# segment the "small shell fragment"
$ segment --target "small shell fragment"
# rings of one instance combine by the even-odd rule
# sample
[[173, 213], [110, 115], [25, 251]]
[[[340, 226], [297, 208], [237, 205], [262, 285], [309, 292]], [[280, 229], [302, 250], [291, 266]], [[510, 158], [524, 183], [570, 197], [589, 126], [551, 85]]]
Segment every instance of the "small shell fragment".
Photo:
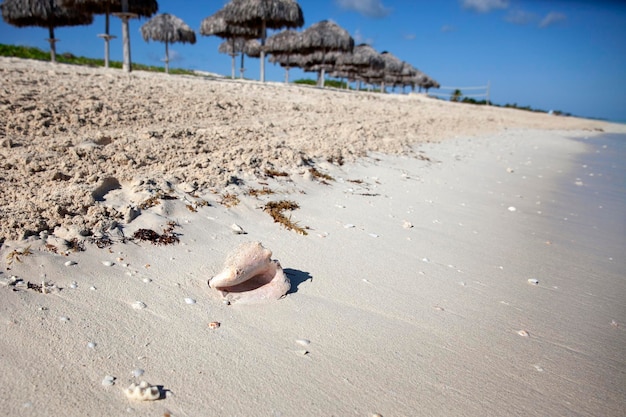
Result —
[[114, 262], [110, 261], [102, 261], [102, 264], [105, 266], [110, 267], [114, 265]]
[[103, 379], [101, 383], [104, 386], [111, 386], [115, 384], [115, 382], [116, 378], [112, 376], [108, 375], [106, 375]]
[[196, 303], [196, 300], [192, 298], [190, 298], [188, 297], [184, 299], [186, 304], [187, 304], [191, 305]]
[[246, 233], [242, 227], [236, 224], [232, 224], [231, 227], [232, 232], [235, 234], [246, 234]]
[[536, 279], [528, 279], [528, 283], [534, 285], [538, 285], [539, 283], [540, 282]]
[[129, 386], [124, 392], [128, 398], [133, 400], [148, 401], [153, 401], [159, 399], [161, 395], [159, 388], [156, 386], [154, 386], [145, 381], [142, 381], [138, 384], [134, 383]]
[[529, 337], [529, 333], [525, 330], [520, 330], [516, 333], [519, 335], [523, 337]]
[[147, 307], [148, 306], [144, 303], [140, 301], [136, 301], [132, 304], [132, 308], [137, 309], [143, 309]]
[[87, 348], [94, 349], [96, 347], [96, 343], [92, 342], [88, 342], [87, 346], [89, 347]]
[[71, 260], [69, 260], [64, 263], [65, 266], [70, 266], [78, 264], [76, 263], [78, 262]]
[[215, 321], [208, 323], [208, 327], [213, 330], [219, 328], [220, 326], [220, 322]]
[[295, 342], [300, 345], [303, 346], [307, 346], [311, 343], [310, 340], [306, 339], [297, 339]]
[[517, 210], [514, 206], [510, 206], [509, 208], [508, 206], [508, 211], [513, 212], [515, 212]]
[[137, 368], [138, 369], [134, 369], [132, 372], [133, 377], [139, 377], [143, 375], [145, 371], [143, 369]]

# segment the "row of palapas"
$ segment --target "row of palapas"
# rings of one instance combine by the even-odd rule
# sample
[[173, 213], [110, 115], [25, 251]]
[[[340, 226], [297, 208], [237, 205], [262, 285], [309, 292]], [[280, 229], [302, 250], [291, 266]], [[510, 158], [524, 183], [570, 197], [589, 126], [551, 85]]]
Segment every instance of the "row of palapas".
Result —
[[[321, 21], [300, 32], [290, 29], [304, 26], [303, 12], [296, 0], [232, 0], [221, 9], [201, 22], [200, 34], [207, 36], [217, 36], [226, 40], [218, 49], [233, 56], [232, 78], [235, 72], [235, 55], [242, 53], [242, 68], [244, 55], [261, 58], [261, 82], [265, 77], [264, 64], [266, 52], [271, 55], [270, 61], [279, 64], [286, 69], [286, 82], [290, 68], [298, 67], [306, 71], [318, 71], [318, 83], [323, 86], [324, 74], [370, 84], [391, 85], [409, 86], [427, 89], [440, 86], [435, 80], [388, 52], [378, 53], [371, 46], [364, 44], [355, 46], [354, 41], [347, 31], [332, 21]], [[0, 6], [4, 20], [16, 26], [40, 26], [49, 28], [52, 61], [55, 55], [54, 27], [91, 24], [94, 14], [106, 14], [105, 34], [99, 35], [105, 39], [105, 65], [108, 65], [108, 41], [114, 37], [109, 34], [109, 15], [114, 15], [122, 18], [124, 50], [124, 68], [130, 71], [130, 40], [128, 34], [128, 19], [136, 16], [151, 17], [158, 9], [157, 0], [4, 0]], [[165, 13], [154, 16], [140, 28], [144, 39], [164, 42], [166, 47], [166, 71], [169, 63], [168, 44], [176, 42], [196, 43], [195, 32], [178, 17]], [[266, 39], [266, 29], [287, 29]]]

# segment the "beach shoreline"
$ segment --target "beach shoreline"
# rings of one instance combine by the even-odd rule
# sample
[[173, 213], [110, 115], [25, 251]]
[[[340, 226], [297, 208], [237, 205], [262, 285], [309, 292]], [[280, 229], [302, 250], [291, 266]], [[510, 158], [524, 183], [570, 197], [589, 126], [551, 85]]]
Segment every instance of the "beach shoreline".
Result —
[[[612, 223], [595, 224], [595, 210], [617, 214], [622, 207], [613, 199], [616, 183], [606, 182], [608, 168], [585, 157], [598, 150], [611, 159], [599, 138], [576, 140], [621, 127], [592, 121], [568, 120], [512, 112], [419, 101], [423, 109], [406, 123], [397, 120], [413, 97], [388, 97], [363, 106], [361, 115], [372, 113], [367, 130], [379, 123], [392, 133], [373, 149], [339, 130], [341, 117], [332, 119], [326, 103], [349, 94], [312, 90], [301, 95], [302, 123], [319, 121], [308, 114], [319, 110], [329, 142], [334, 134], [347, 140], [355, 156], [337, 164], [333, 145], [315, 155], [300, 145], [311, 138], [301, 124], [279, 120], [285, 147], [315, 164], [297, 166], [291, 155], [273, 167], [289, 176], [263, 177], [236, 164], [232, 170], [242, 183], [186, 189], [192, 181], [169, 182], [177, 199], [162, 199], [110, 233], [111, 242], [101, 247], [85, 238], [84, 251], [61, 247], [65, 238], [53, 234], [6, 240], [0, 251], [0, 359], [0, 408], [14, 416], [77, 415], [253, 415], [310, 416], [324, 415], [393, 416], [551, 415], [616, 416], [624, 414], [624, 347], [626, 343], [623, 270], [624, 231]], [[255, 305], [225, 304], [206, 281], [221, 271], [226, 255], [243, 242], [258, 241], [271, 250], [291, 280], [291, 291], [281, 300]], [[143, 202], [165, 184], [160, 169], [142, 181], [123, 178], [118, 164], [119, 186], [102, 186], [94, 204], [120, 210], [131, 202]], [[300, 207], [286, 214], [307, 234], [285, 229], [264, 211], [267, 201], [294, 200]], [[126, 238], [142, 227], [160, 232], [172, 222], [179, 243], [160, 245]], [[158, 387], [161, 399], [143, 402], [127, 399], [123, 390], [142, 379]], [[436, 119], [442, 111], [447, 123], [431, 122], [444, 131], [417, 141], [405, 131], [423, 117]], [[124, 137], [155, 129], [141, 126], [133, 130], [123, 120], [114, 141], [91, 150], [101, 153]], [[277, 86], [255, 94], [256, 106], [284, 101]], [[73, 149], [92, 133], [68, 133]], [[453, 113], [457, 108], [489, 112], [483, 117]], [[386, 115], [376, 108], [392, 102], [400, 108]], [[480, 125], [490, 117], [500, 118], [502, 126]], [[58, 74], [36, 75], [28, 75], [51, 83]], [[259, 122], [244, 103], [238, 111]], [[185, 148], [184, 137], [163, 139]], [[596, 195], [596, 204], [579, 205], [589, 195]], [[238, 204], [225, 204], [227, 193], [237, 197]], [[64, 74], [77, 82], [90, 76]], [[215, 101], [225, 100], [216, 86]], [[45, 282], [45, 295], [35, 287]], [[78, 74], [101, 71], [76, 69]], [[250, 193], [267, 188], [274, 193]], [[26, 72], [25, 64], [11, 64]], [[15, 250], [19, 260], [7, 257]]]

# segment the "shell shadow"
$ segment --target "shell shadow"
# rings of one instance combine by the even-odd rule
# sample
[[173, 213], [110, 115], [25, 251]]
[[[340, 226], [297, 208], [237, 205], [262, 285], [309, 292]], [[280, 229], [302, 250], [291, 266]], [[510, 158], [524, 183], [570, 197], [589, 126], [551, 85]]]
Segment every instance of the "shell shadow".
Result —
[[298, 290], [298, 286], [304, 282], [310, 280], [312, 283], [313, 277], [307, 272], [289, 268], [286, 268], [283, 270], [289, 279], [291, 284], [291, 287], [287, 294], [296, 293]]

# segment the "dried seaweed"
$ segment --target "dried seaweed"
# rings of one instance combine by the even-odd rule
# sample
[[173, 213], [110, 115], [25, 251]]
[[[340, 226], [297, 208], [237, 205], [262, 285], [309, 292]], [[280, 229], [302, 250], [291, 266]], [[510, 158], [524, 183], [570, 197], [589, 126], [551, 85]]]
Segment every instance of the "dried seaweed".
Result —
[[296, 202], [285, 200], [279, 201], [272, 201], [265, 204], [264, 211], [270, 214], [274, 221], [281, 224], [288, 230], [293, 230], [302, 235], [307, 235], [306, 229], [309, 227], [302, 227], [298, 225], [298, 222], [293, 222], [291, 219], [291, 215], [289, 218], [284, 215], [284, 211], [290, 211], [298, 209], [300, 207]]
[[250, 188], [246, 193], [247, 195], [255, 197], [258, 197], [262, 195], [269, 195], [274, 194], [274, 191], [272, 190], [268, 187], [263, 187], [262, 189], [258, 189]]
[[176, 234], [173, 230], [176, 224], [173, 222], [168, 223], [168, 227], [163, 230], [162, 235], [150, 229], [140, 229], [136, 231], [133, 235], [133, 239], [143, 241], [149, 241], [156, 245], [168, 245], [176, 243], [179, 243], [180, 240], [177, 233]]
[[288, 177], [289, 175], [288, 173], [272, 169], [265, 169], [264, 172], [266, 176], [270, 178], [281, 177]]
[[160, 204], [162, 199], [163, 200], [174, 200], [177, 198], [176, 197], [169, 194], [165, 194], [161, 192], [158, 192], [158, 193], [152, 196], [137, 206], [142, 210], [144, 210], [155, 206]]
[[334, 178], [327, 174], [325, 174], [319, 171], [316, 168], [313, 167], [309, 168], [309, 171], [313, 177], [319, 179], [321, 183], [328, 185], [329, 184], [325, 181], [335, 181]]
[[22, 263], [22, 259], [19, 257], [25, 257], [31, 255], [32, 253], [30, 250], [30, 245], [23, 249], [15, 249], [7, 254], [6, 258], [7, 260], [7, 265], [10, 266], [15, 261]]
[[226, 194], [222, 194], [221, 198], [220, 203], [228, 208], [233, 207], [239, 204], [240, 200], [238, 199], [237, 195], [229, 193], [224, 193]]

